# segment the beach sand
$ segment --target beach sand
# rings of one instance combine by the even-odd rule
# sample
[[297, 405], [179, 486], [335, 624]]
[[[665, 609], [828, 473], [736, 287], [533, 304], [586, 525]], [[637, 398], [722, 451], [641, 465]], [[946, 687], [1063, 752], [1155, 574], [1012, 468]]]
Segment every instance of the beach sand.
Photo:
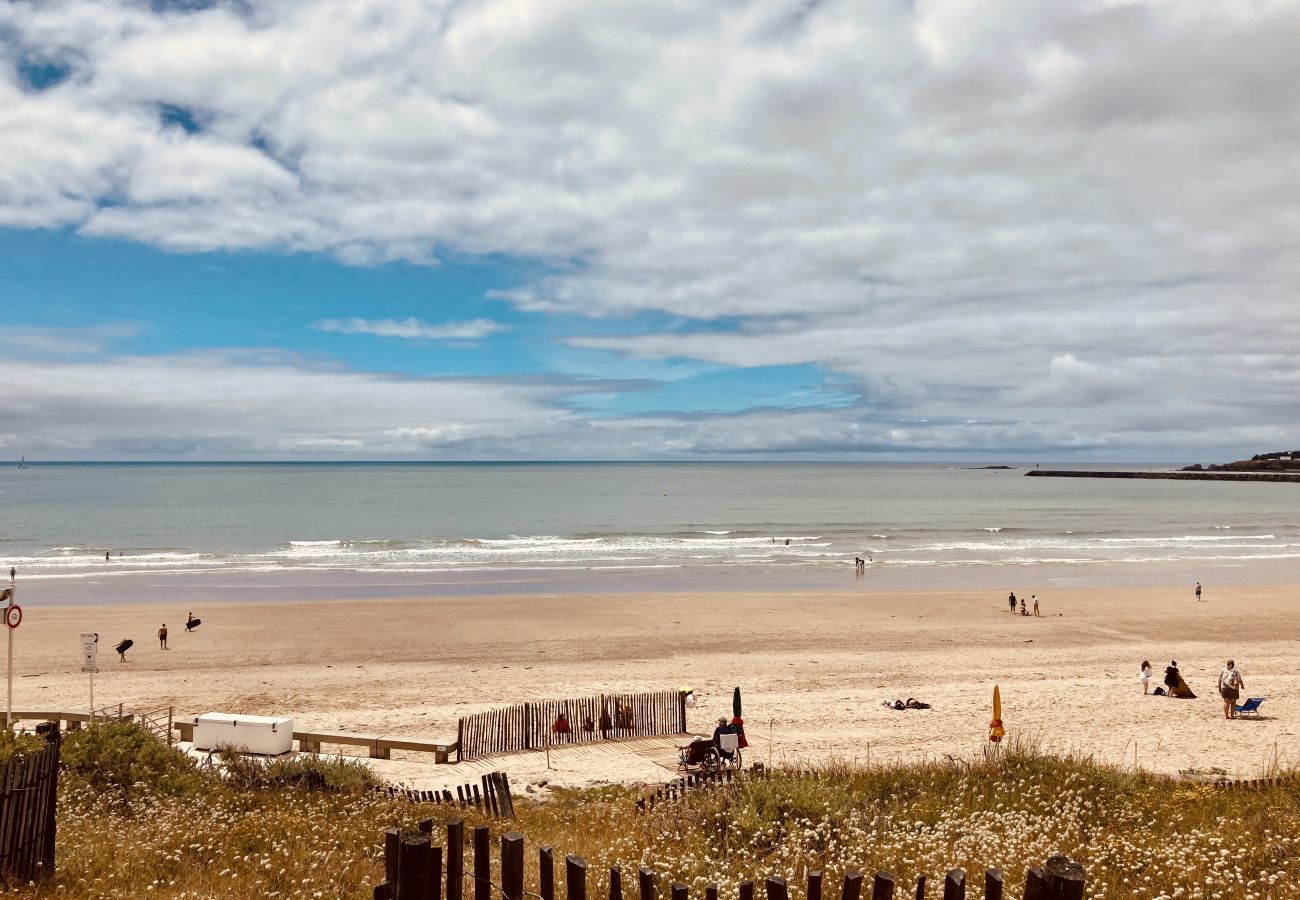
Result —
[[[1000, 685], [1008, 739], [1165, 773], [1219, 767], [1238, 777], [1259, 777], [1274, 763], [1300, 762], [1300, 657], [1295, 653], [1297, 586], [1245, 586], [1222, 590], [1207, 584], [1206, 602], [1196, 603], [1189, 584], [1040, 591], [1042, 618], [1011, 616], [1002, 592], [866, 591], [735, 593], [648, 592], [569, 595], [379, 599], [369, 601], [208, 603], [194, 609], [204, 624], [193, 634], [183, 632], [185, 606], [157, 604], [29, 607], [15, 637], [14, 708], [85, 708], [89, 677], [79, 671], [79, 632], [102, 635], [96, 705], [122, 702], [130, 712], [172, 705], [180, 716], [214, 711], [293, 716], [296, 727], [374, 732], [452, 741], [461, 714], [527, 700], [692, 686], [701, 700], [688, 717], [692, 731], [708, 734], [717, 715], [730, 714], [732, 686], [742, 687], [751, 762], [874, 762], [976, 757], [985, 747], [993, 686]], [[670, 779], [676, 737], [562, 749], [524, 753], [450, 766], [435, 766], [430, 755], [400, 752], [375, 766], [387, 777], [422, 789], [465, 783], [492, 769], [506, 770], [517, 784], [547, 780], [554, 786]], [[1260, 721], [1225, 721], [1214, 683], [1227, 656], [1235, 657], [1247, 683], [1244, 696], [1267, 696]], [[1153, 688], [1171, 659], [1177, 659], [1198, 700], [1143, 696], [1137, 670], [1144, 657], [1154, 665]], [[933, 704], [929, 711], [892, 711], [882, 701], [912, 696]], [[111, 649], [121, 636], [136, 640], [124, 664]], [[162, 651], [153, 635], [166, 620], [171, 650]]]

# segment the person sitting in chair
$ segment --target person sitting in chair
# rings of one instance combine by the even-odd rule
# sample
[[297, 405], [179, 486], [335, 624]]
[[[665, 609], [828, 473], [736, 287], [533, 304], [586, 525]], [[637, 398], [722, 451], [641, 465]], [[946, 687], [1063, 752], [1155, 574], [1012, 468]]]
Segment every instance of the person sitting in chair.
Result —
[[714, 730], [712, 739], [714, 746], [716, 746], [721, 756], [725, 759], [730, 759], [732, 756], [732, 751], [722, 749], [721, 735], [730, 735], [736, 733], [734, 727], [728, 724], [727, 719], [724, 715], [718, 719], [718, 723]]

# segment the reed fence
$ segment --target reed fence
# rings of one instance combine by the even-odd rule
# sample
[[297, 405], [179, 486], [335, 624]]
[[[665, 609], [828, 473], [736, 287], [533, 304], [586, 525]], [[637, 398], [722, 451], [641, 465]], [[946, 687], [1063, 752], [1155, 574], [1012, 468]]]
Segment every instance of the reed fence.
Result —
[[29, 756], [14, 756], [0, 771], [0, 880], [22, 884], [53, 873], [55, 856], [57, 781], [61, 736], [57, 723], [38, 726], [38, 733], [44, 734], [48, 743], [42, 750]]
[[702, 787], [720, 785], [731, 785], [736, 779], [739, 771], [729, 768], [713, 771], [704, 771], [687, 774], [648, 791], [635, 801], [638, 812], [644, 813], [653, 810], [655, 806], [665, 803], [675, 803], [685, 799], [688, 792]]
[[[465, 827], [462, 819], [447, 822], [445, 848], [432, 843], [433, 820], [420, 823], [418, 830], [403, 832], [391, 827], [385, 833], [385, 881], [373, 888], [373, 900], [463, 900], [467, 881], [475, 900], [524, 900], [525, 896], [539, 900], [556, 900], [557, 892], [554, 851], [548, 846], [538, 848], [536, 890], [525, 888], [525, 851], [523, 835], [512, 831], [499, 836], [498, 881], [494, 881], [489, 828], [473, 828], [472, 872], [465, 872]], [[1060, 853], [1049, 858], [1043, 866], [1027, 868], [1021, 900], [1083, 900], [1086, 877], [1081, 866]], [[862, 872], [846, 872], [839, 892], [841, 900], [862, 900], [864, 889], [870, 891], [870, 900], [893, 900], [900, 883], [890, 872], [876, 872], [868, 882]], [[636, 900], [690, 900], [688, 885], [672, 881], [665, 892], [655, 871], [642, 866], [636, 874]], [[588, 890], [588, 866], [582, 858], [570, 854], [564, 858], [564, 900], [594, 900], [605, 891]], [[967, 871], [956, 867], [945, 874], [941, 890], [937, 886], [931, 895], [948, 900], [967, 900]], [[983, 900], [1002, 900], [1006, 894], [1003, 870], [991, 867], [984, 872]], [[761, 882], [767, 900], [790, 900], [793, 888], [784, 878], [770, 877]], [[822, 871], [809, 871], [804, 896], [808, 900], [824, 900], [827, 896]], [[608, 869], [608, 900], [624, 900], [624, 878], [619, 866]], [[755, 900], [755, 882], [743, 880], [738, 887], [738, 900]], [[908, 886], [902, 892], [925, 900], [928, 887], [926, 875], [917, 878], [914, 895]], [[703, 900], [720, 900], [717, 883], [706, 886]]]
[[456, 786], [454, 796], [450, 788], [435, 790], [418, 790], [392, 786], [382, 787], [375, 789], [392, 797], [402, 798], [414, 802], [471, 807], [495, 816], [514, 818], [513, 800], [508, 777], [502, 771], [482, 775], [480, 784], [474, 783]]
[[644, 693], [604, 694], [569, 700], [552, 700], [522, 703], [460, 718], [458, 725], [457, 761], [485, 755], [618, 738], [659, 736], [686, 733], [685, 695], [677, 690]]

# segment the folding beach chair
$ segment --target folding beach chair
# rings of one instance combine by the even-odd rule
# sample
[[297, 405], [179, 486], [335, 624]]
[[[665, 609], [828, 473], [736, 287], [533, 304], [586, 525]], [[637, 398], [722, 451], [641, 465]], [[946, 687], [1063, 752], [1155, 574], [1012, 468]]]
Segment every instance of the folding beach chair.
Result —
[[1266, 698], [1260, 697], [1252, 697], [1247, 699], [1245, 703], [1235, 706], [1235, 710], [1238, 715], [1255, 717], [1259, 717], [1259, 707]]

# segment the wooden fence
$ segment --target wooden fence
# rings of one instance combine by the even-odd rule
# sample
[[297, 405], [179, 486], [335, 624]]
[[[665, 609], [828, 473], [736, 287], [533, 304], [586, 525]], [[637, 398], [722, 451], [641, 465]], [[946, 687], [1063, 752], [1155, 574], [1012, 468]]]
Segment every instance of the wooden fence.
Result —
[[737, 776], [737, 769], [726, 768], [714, 771], [702, 771], [685, 775], [648, 791], [636, 801], [637, 811], [644, 813], [653, 810], [656, 805], [667, 803], [674, 803], [684, 799], [688, 791], [711, 785], [733, 784]]
[[[543, 844], [538, 851], [536, 892], [525, 889], [524, 837], [516, 831], [500, 835], [498, 881], [494, 881], [489, 828], [473, 828], [473, 871], [467, 876], [464, 868], [465, 830], [463, 819], [447, 822], [445, 849], [432, 843], [433, 821], [422, 822], [418, 831], [401, 832], [393, 827], [385, 832], [385, 881], [373, 888], [373, 900], [464, 900], [466, 878], [470, 883], [474, 900], [494, 900], [495, 893], [505, 900], [524, 900], [525, 895], [542, 900], [557, 900], [553, 849]], [[1042, 866], [1026, 870], [1022, 900], [1083, 900], [1085, 881], [1082, 866], [1057, 853]], [[870, 890], [870, 900], [893, 900], [898, 882], [891, 873], [877, 871], [868, 884], [862, 872], [851, 871], [845, 875], [839, 892], [841, 900], [862, 900], [864, 888]], [[637, 873], [637, 900], [689, 900], [688, 886], [674, 881], [665, 892], [657, 886], [658, 876], [644, 866]], [[589, 900], [587, 866], [582, 858], [571, 855], [564, 859], [565, 900]], [[932, 896], [946, 900], [964, 900], [967, 896], [967, 872], [957, 867], [945, 874], [941, 891], [937, 887]], [[1004, 872], [992, 867], [984, 873], [983, 900], [1004, 900]], [[766, 900], [791, 900], [791, 886], [784, 878], [770, 877], [763, 882]], [[824, 900], [823, 872], [809, 871], [806, 882], [805, 900]], [[623, 875], [619, 866], [608, 870], [608, 900], [624, 900]], [[755, 882], [745, 881], [739, 884], [738, 900], [755, 900]], [[926, 900], [927, 877], [919, 876], [913, 895], [910, 887], [904, 893]], [[704, 890], [704, 900], [719, 900], [719, 886], [711, 884]], [[599, 894], [592, 890], [590, 899], [597, 900]]]
[[38, 727], [48, 741], [47, 746], [33, 755], [13, 758], [0, 770], [0, 880], [22, 884], [54, 872], [57, 780], [61, 736], [57, 723]]
[[458, 721], [457, 761], [484, 755], [617, 738], [655, 736], [686, 733], [684, 694], [677, 690], [634, 694], [605, 694], [570, 700], [556, 700], [524, 703], [463, 717]]
[[390, 786], [376, 789], [392, 797], [400, 797], [414, 802], [457, 805], [463, 807], [472, 807], [496, 816], [514, 817], [513, 800], [508, 778], [504, 772], [494, 772], [481, 776], [482, 791], [479, 784], [457, 785], [454, 797], [451, 789], [431, 790], [419, 790]]

